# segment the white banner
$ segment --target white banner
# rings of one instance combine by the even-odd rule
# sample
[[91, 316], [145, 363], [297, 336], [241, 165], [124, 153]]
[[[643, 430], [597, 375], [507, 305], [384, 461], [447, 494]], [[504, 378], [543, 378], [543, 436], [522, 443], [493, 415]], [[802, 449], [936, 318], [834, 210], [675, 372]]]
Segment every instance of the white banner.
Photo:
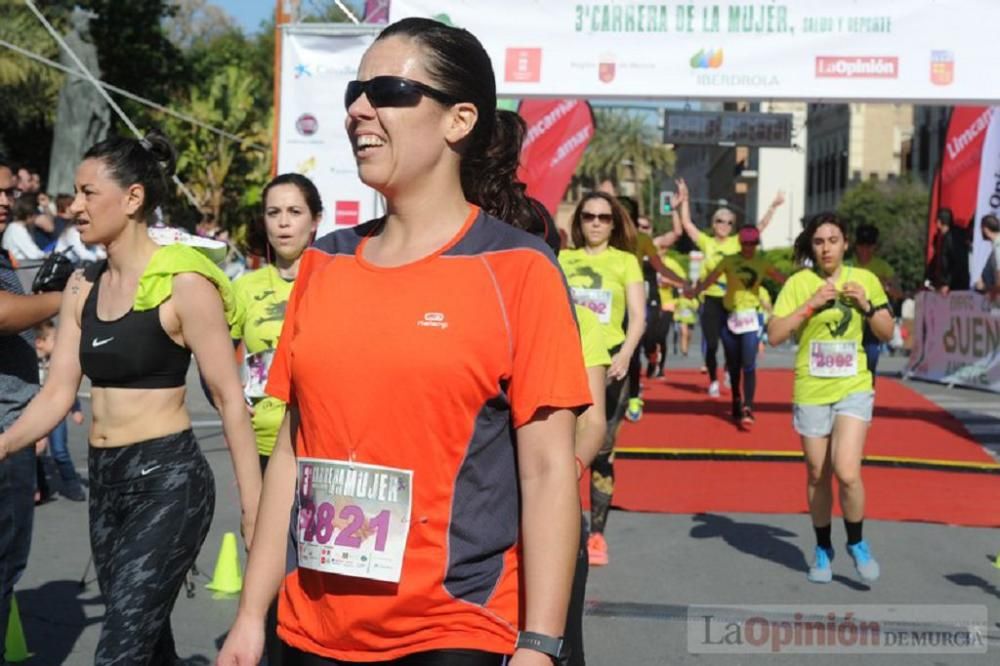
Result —
[[784, 2], [741, 2], [620, 0], [577, 2], [566, 0], [391, 0], [391, 21], [410, 16], [432, 17], [471, 31], [481, 40], [492, 58], [500, 94], [512, 96], [690, 99], [897, 100], [957, 103], [1000, 100], [1000, 68], [995, 67], [996, 26], [1000, 25], [1000, 3], [996, 0], [788, 0]]
[[362, 56], [378, 32], [378, 27], [311, 26], [300, 24], [287, 26], [283, 32], [278, 153], [278, 173], [296, 172], [310, 177], [318, 187], [324, 204], [324, 217], [317, 234], [325, 234], [337, 226], [352, 226], [384, 213], [380, 196], [358, 179], [353, 151], [345, 130], [344, 94], [347, 83], [354, 79]]
[[968, 386], [1000, 393], [1000, 305], [994, 305], [986, 297], [974, 292], [952, 292], [946, 296], [931, 292], [920, 292], [917, 296], [913, 346], [906, 375], [943, 383]]
[[981, 218], [989, 213], [1000, 214], [1000, 107], [992, 107], [991, 112], [991, 119], [982, 148], [977, 200], [973, 236], [973, 248], [970, 275], [972, 286], [976, 283], [985, 267], [993, 247], [991, 242], [983, 238], [981, 231]]

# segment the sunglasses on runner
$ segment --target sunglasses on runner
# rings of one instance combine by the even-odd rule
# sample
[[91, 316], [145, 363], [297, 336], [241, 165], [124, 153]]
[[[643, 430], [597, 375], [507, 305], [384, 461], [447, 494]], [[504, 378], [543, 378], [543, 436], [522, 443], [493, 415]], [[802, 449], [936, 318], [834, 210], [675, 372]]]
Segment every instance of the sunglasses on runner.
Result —
[[345, 108], [349, 108], [362, 94], [366, 95], [370, 103], [376, 108], [385, 107], [405, 107], [416, 106], [420, 101], [421, 97], [426, 96], [446, 105], [458, 104], [459, 99], [420, 82], [398, 76], [378, 76], [366, 81], [355, 80], [348, 83], [345, 92]]
[[599, 214], [587, 212], [581, 212], [580, 217], [582, 222], [591, 222], [597, 220], [604, 224], [611, 224], [613, 221], [613, 215], [609, 213], [601, 213]]

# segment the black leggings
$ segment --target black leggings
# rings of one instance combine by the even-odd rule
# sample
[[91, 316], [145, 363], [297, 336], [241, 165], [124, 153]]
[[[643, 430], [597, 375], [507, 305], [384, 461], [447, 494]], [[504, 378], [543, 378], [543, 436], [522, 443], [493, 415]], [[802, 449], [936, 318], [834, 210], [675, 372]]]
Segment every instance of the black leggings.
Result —
[[[507, 656], [483, 651], [461, 649], [449, 650], [445, 649], [415, 654], [395, 660], [376, 662], [363, 662], [368, 666], [502, 666], [507, 662]], [[345, 662], [326, 658], [301, 651], [285, 644], [285, 663], [289, 666], [347, 666], [358, 662]]]
[[214, 514], [215, 480], [191, 430], [186, 431], [118, 448], [89, 448], [90, 504], [90, 538], [95, 568], [106, 609], [94, 663], [98, 666], [145, 666], [176, 663], [177, 658], [169, 617], [181, 587], [204, 542]]
[[705, 296], [701, 312], [701, 323], [705, 344], [705, 363], [710, 381], [717, 381], [717, 353], [722, 328], [725, 324], [727, 314], [723, 306], [723, 297]]
[[[611, 381], [606, 387], [605, 400], [607, 431], [603, 445], [591, 465], [591, 480], [590, 489], [591, 517], [590, 532], [603, 534], [611, 504], [614, 486], [614, 473], [613, 469], [614, 447], [618, 428], [625, 410], [627, 391], [624, 391], [628, 377]], [[620, 349], [620, 345], [608, 351], [613, 357]]]
[[647, 335], [646, 349], [648, 359], [655, 351], [658, 344], [661, 349], [658, 359], [658, 367], [661, 372], [665, 367], [666, 359], [668, 355], [668, 346], [670, 333], [673, 328], [674, 314], [672, 311], [662, 310], [659, 314], [656, 320], [654, 329], [651, 331], [651, 335]]

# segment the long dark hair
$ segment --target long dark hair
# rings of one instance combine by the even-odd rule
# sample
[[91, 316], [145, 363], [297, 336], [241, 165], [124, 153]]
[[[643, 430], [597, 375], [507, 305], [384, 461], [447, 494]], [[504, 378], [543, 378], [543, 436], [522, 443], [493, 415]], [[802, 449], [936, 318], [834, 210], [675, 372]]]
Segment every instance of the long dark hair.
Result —
[[268, 257], [269, 240], [267, 236], [265, 220], [268, 193], [273, 187], [281, 185], [292, 185], [297, 188], [302, 195], [313, 219], [321, 215], [323, 210], [322, 200], [319, 192], [312, 180], [305, 176], [297, 173], [285, 173], [275, 177], [263, 188], [261, 202], [261, 214], [255, 217], [248, 226], [244, 247], [247, 252], [262, 257]]
[[167, 137], [157, 130], [152, 130], [141, 140], [123, 137], [111, 137], [92, 146], [84, 155], [84, 159], [99, 159], [105, 164], [111, 177], [122, 189], [138, 183], [143, 186], [145, 194], [143, 205], [140, 211], [141, 218], [146, 221], [155, 209], [165, 204], [168, 193], [167, 179], [174, 174], [177, 156], [175, 150]]
[[586, 242], [582, 230], [582, 214], [584, 206], [588, 201], [595, 199], [601, 199], [607, 202], [611, 208], [613, 223], [609, 245], [623, 251], [631, 253], [635, 253], [637, 232], [635, 226], [628, 213], [615, 197], [600, 191], [593, 191], [585, 194], [574, 211], [571, 226], [571, 238], [575, 248], [583, 248]]
[[817, 262], [814, 254], [812, 242], [818, 228], [825, 224], [831, 224], [837, 226], [841, 231], [846, 242], [849, 237], [847, 223], [834, 212], [822, 212], [813, 216], [807, 223], [803, 230], [796, 239], [794, 245], [794, 259], [796, 264], [803, 265], [810, 261], [815, 266]]
[[387, 26], [379, 35], [376, 41], [395, 36], [409, 37], [421, 46], [426, 55], [424, 66], [436, 87], [454, 98], [471, 103], [478, 109], [478, 119], [466, 142], [461, 162], [461, 182], [465, 198], [490, 214], [520, 228], [530, 228], [535, 216], [525, 194], [525, 185], [516, 179], [522, 141], [526, 132], [526, 125], [518, 114], [496, 108], [497, 102], [494, 72], [489, 56], [477, 38], [468, 31], [425, 18], [407, 18]]

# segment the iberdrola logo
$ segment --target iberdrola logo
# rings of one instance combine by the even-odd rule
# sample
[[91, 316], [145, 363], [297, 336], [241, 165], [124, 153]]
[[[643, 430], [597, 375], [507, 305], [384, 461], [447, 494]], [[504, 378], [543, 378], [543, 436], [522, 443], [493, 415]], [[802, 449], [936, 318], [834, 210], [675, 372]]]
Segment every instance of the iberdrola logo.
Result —
[[724, 56], [723, 49], [710, 50], [702, 49], [690, 58], [690, 66], [694, 69], [717, 69], [723, 64]]

